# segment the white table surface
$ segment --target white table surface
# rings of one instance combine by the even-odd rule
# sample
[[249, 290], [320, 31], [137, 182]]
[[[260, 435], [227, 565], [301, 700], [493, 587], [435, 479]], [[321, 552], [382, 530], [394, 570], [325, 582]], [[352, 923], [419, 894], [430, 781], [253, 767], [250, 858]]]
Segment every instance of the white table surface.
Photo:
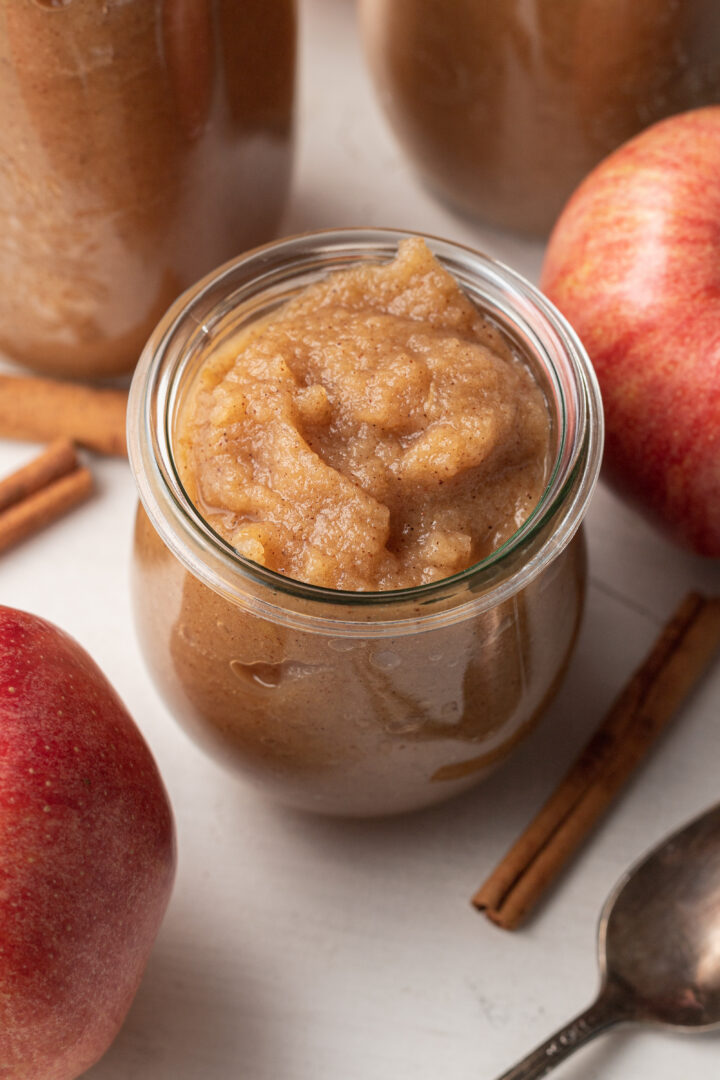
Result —
[[[479, 789], [438, 808], [400, 818], [352, 823], [308, 817], [270, 805], [207, 759], [176, 726], [145, 672], [133, 630], [128, 593], [128, 567], [135, 494], [125, 462], [93, 460], [99, 491], [93, 501], [0, 561], [1, 602], [42, 614], [71, 632], [89, 649], [124, 698], [157, 757], [176, 811], [180, 858], [175, 892], [140, 991], [122, 1031], [104, 1059], [86, 1075], [97, 1080], [491, 1080], [588, 1002], [596, 991], [595, 928], [600, 905], [617, 878], [646, 847], [720, 797], [720, 667], [699, 688], [675, 725], [526, 930], [511, 935], [494, 928], [468, 904], [474, 889], [545, 798], [684, 592], [691, 588], [720, 592], [720, 567], [675, 550], [601, 485], [589, 511], [590, 585], [584, 626], [567, 681], [544, 723], [508, 763]], [[447, 212], [418, 186], [379, 113], [358, 46], [352, 0], [303, 0], [298, 168], [284, 232], [343, 225], [390, 225], [441, 235], [477, 246], [537, 280], [543, 246], [468, 224]], [[720, 1073], [720, 1036], [686, 1036], [641, 1031], [611, 1034], [580, 1054], [558, 1074], [570, 1080], [716, 1079]], [[31, 447], [0, 442], [0, 470], [5, 473], [29, 458]]]

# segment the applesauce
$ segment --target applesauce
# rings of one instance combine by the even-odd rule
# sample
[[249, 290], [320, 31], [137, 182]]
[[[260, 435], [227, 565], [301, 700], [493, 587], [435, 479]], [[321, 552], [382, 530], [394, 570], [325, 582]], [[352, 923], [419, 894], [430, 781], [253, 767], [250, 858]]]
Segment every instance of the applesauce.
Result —
[[422, 238], [403, 240], [397, 257], [389, 264], [355, 268], [312, 286], [278, 312], [206, 357], [177, 435], [176, 450], [183, 485], [207, 522], [242, 555], [289, 577], [332, 589], [373, 591], [406, 588], [450, 576], [490, 555], [515, 532], [541, 498], [549, 467], [550, 418], [541, 389], [527, 367], [433, 257]]
[[67, 376], [102, 377], [132, 370], [154, 325], [177, 295], [214, 266], [273, 236], [284, 206], [291, 167], [296, 24], [294, 0], [0, 0], [0, 223], [3, 239], [0, 255], [0, 348], [34, 369]]
[[[529, 284], [474, 252], [439, 240], [427, 241], [439, 269], [415, 239], [396, 250], [405, 235], [385, 230], [343, 230], [271, 244], [209, 276], [172, 308], [149, 342], [133, 382], [129, 411], [129, 452], [142, 504], [137, 520], [133, 580], [136, 623], [145, 659], [171, 711], [203, 745], [265, 792], [291, 805], [328, 813], [367, 815], [403, 811], [438, 801], [477, 783], [529, 731], [558, 688], [576, 637], [584, 593], [585, 557], [580, 522], [596, 480], [602, 440], [602, 421], [597, 386], [581, 346], [562, 319]], [[488, 460], [470, 462], [452, 478], [462, 507], [461, 473], [474, 473], [474, 490], [513, 508], [495, 547], [468, 522], [452, 524], [472, 541], [439, 565], [441, 544], [402, 548], [403, 524], [369, 555], [361, 548], [374, 529], [330, 499], [325, 528], [312, 533], [311, 502], [302, 501], [296, 545], [280, 503], [305, 500], [294, 461], [264, 456], [276, 442], [243, 423], [248, 414], [296, 443], [306, 418], [284, 381], [290, 368], [296, 394], [309, 390], [312, 421], [329, 425], [319, 433], [303, 427], [305, 446], [341, 421], [358, 422], [328, 374], [323, 382], [335, 419], [327, 419], [317, 371], [302, 366], [310, 357], [329, 363], [340, 310], [397, 328], [389, 334], [400, 355], [433, 329], [481, 357], [484, 374], [499, 369], [509, 379], [507, 409], [529, 410], [528, 432], [485, 444]], [[387, 447], [359, 457], [358, 437], [325, 445], [338, 478], [325, 476], [328, 490], [349, 485], [346, 452], [359, 475], [374, 459], [389, 470], [370, 496], [392, 516], [399, 509], [420, 526], [436, 519], [450, 532], [437, 457], [398, 495], [403, 470], [391, 467], [441, 419], [424, 428], [418, 411], [405, 410], [410, 429], [387, 426], [400, 412], [383, 410]], [[245, 379], [254, 356], [263, 375], [259, 401], [285, 397], [288, 412], [264, 414]], [[361, 425], [382, 429], [372, 367], [354, 402], [376, 410]], [[403, 315], [400, 294], [428, 274], [455, 302], [437, 305], [437, 290], [425, 284]], [[508, 483], [499, 496], [483, 471], [494, 452]], [[536, 482], [536, 495], [510, 482], [513, 474]], [[284, 556], [269, 525], [281, 524], [288, 551]], [[412, 381], [395, 383], [395, 399], [411, 393]], [[234, 491], [238, 501], [223, 507], [219, 490]], [[354, 538], [347, 544], [333, 542], [345, 529]], [[226, 430], [225, 451], [213, 433]], [[330, 322], [328, 339], [316, 336]], [[472, 522], [488, 523], [484, 510]]]

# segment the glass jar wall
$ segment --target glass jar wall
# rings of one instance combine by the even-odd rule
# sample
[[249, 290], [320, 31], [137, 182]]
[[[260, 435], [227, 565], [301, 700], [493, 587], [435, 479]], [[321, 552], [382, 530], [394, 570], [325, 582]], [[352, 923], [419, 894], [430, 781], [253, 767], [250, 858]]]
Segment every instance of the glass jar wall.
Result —
[[0, 347], [12, 357], [40, 371], [72, 376], [108, 376], [132, 369], [155, 323], [179, 293], [212, 267], [273, 235], [285, 202], [291, 159], [296, 25], [293, 0], [75, 0], [0, 0], [0, 281]]
[[583, 350], [566, 324], [533, 288], [509, 271], [465, 248], [434, 240], [429, 247], [532, 368], [545, 391], [553, 419], [554, 469], [541, 503], [510, 541], [483, 562], [446, 580], [386, 593], [343, 593], [293, 581], [244, 559], [206, 524], [180, 485], [174, 455], [174, 435], [187, 391], [207, 351], [329, 271], [392, 257], [402, 234], [378, 230], [345, 230], [298, 238], [262, 248], [204, 280], [171, 309], [150, 340], [133, 382], [129, 413], [130, 455], [143, 506], [138, 515], [134, 563], [134, 600], [137, 628], [149, 668], [173, 713], [202, 744], [273, 797], [302, 808], [331, 813], [370, 815], [408, 810], [437, 801], [474, 784], [502, 759], [540, 716], [560, 683], [577, 633], [584, 592], [585, 562], [580, 523], [596, 480], [602, 444], [602, 419], [597, 387]]
[[460, 211], [495, 224], [535, 234], [547, 233], [576, 184], [609, 152], [643, 128], [670, 114], [720, 100], [720, 6], [712, 0], [452, 0], [360, 0], [361, 19], [368, 56], [382, 103], [400, 141], [430, 188]]

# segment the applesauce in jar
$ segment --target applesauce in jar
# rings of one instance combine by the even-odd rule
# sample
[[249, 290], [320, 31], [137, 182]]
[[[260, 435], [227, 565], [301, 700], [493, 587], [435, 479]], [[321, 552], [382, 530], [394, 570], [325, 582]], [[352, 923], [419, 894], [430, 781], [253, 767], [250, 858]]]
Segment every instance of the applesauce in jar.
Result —
[[295, 42], [295, 0], [51, 0], [0, 0], [0, 347], [13, 358], [41, 371], [69, 376], [100, 377], [132, 370], [155, 323], [179, 293], [213, 266], [272, 236], [284, 207], [291, 160]]
[[534, 289], [477, 254], [441, 241], [424, 242], [387, 231], [346, 230], [274, 244], [212, 275], [172, 310], [151, 339], [133, 383], [129, 416], [130, 454], [142, 501], [135, 535], [134, 602], [141, 643], [152, 673], [174, 713], [203, 744], [269, 794], [294, 805], [330, 813], [377, 814], [411, 809], [446, 797], [478, 781], [527, 732], [556, 691], [575, 640], [584, 590], [584, 548], [578, 526], [597, 473], [602, 425], [595, 382], [579, 343]]
[[550, 417], [540, 387], [494, 326], [485, 320], [420, 238], [403, 240], [397, 258], [388, 265], [359, 267], [312, 286], [270, 318], [250, 328], [204, 360], [177, 434], [176, 454], [184, 487], [206, 521], [241, 554], [287, 576], [331, 589], [372, 591], [407, 588], [451, 576], [488, 556], [516, 531], [540, 499], [549, 471]]
[[603, 157], [643, 128], [673, 113], [720, 101], [720, 6], [713, 0], [457, 0], [360, 0], [361, 21], [369, 62], [383, 107], [400, 141], [429, 187], [453, 206], [472, 217], [532, 234], [546, 234], [576, 185]]

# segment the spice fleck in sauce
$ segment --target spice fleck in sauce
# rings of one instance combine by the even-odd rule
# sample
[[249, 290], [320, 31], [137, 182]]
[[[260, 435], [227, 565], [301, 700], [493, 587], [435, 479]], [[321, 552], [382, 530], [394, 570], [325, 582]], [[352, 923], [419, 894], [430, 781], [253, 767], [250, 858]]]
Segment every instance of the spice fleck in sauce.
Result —
[[244, 557], [298, 580], [339, 590], [388, 590], [415, 586], [452, 575], [482, 560], [514, 533], [538, 503], [549, 474], [550, 422], [544, 395], [529, 369], [418, 237], [404, 240], [394, 261], [380, 265], [367, 264], [331, 275], [207, 356], [184, 409], [176, 443], [177, 460], [188, 493], [210, 525]]

